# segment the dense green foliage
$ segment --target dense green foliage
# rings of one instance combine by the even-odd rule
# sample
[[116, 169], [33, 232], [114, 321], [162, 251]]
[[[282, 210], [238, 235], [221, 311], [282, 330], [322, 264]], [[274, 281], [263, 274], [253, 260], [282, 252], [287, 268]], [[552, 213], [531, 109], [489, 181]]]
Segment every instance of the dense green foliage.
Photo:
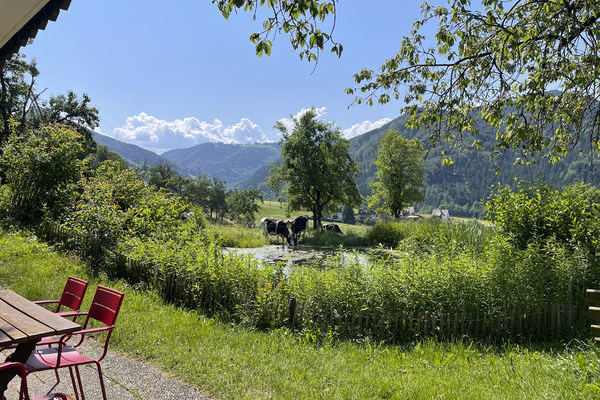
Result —
[[98, 166], [105, 161], [112, 161], [118, 164], [121, 169], [124, 169], [128, 167], [128, 162], [117, 153], [110, 151], [106, 146], [98, 145], [96, 149], [96, 153], [94, 159], [94, 163], [95, 163], [94, 167]]
[[373, 194], [368, 200], [369, 208], [390, 212], [394, 218], [399, 218], [405, 207], [425, 199], [422, 191], [424, 187], [424, 171], [423, 162], [424, 152], [419, 141], [406, 139], [394, 131], [390, 130], [382, 137], [377, 153], [375, 180], [370, 184]]
[[[533, 244], [540, 244], [565, 246], [572, 252], [586, 257], [591, 265], [598, 267], [598, 250], [600, 246], [600, 190], [590, 185], [578, 184], [566, 187], [561, 193], [542, 182], [519, 186], [514, 190], [509, 187], [501, 187], [496, 190], [487, 205], [488, 217], [501, 231], [515, 242], [516, 246], [522, 249]], [[590, 274], [597, 275], [599, 271], [595, 268]]]
[[89, 177], [80, 180], [81, 191], [73, 200], [70, 210], [61, 218], [65, 226], [76, 236], [82, 236], [99, 242], [106, 248], [113, 249], [121, 241], [131, 237], [146, 239], [154, 237], [166, 239], [176, 235], [181, 226], [181, 216], [190, 206], [179, 198], [161, 191], [154, 191], [130, 169], [121, 170], [117, 164], [106, 162]]
[[21, 134], [14, 133], [8, 140], [3, 149], [0, 160], [5, 176], [8, 193], [7, 203], [3, 204], [7, 216], [16, 221], [24, 224], [39, 222], [44, 216], [57, 218], [63, 211], [70, 196], [71, 186], [79, 180], [83, 167], [83, 158], [87, 155], [83, 147], [84, 140], [82, 135], [59, 125], [49, 125]]
[[[58, 254], [29, 236], [0, 233], [0, 280], [3, 285], [31, 299], [57, 298], [68, 275], [74, 275], [90, 280], [88, 291], [93, 292], [97, 283], [125, 291], [125, 298], [111, 342], [111, 350], [119, 350], [159, 366], [169, 373], [201, 388], [206, 394], [222, 399], [251, 399], [264, 398], [295, 399], [375, 399], [404, 398], [417, 399], [448, 398], [473, 399], [595, 399], [599, 393], [600, 361], [597, 348], [577, 341], [547, 347], [515, 345], [491, 346], [465, 341], [442, 343], [426, 340], [393, 346], [362, 339], [356, 342], [340, 341], [331, 335], [319, 342], [314, 334], [294, 335], [285, 329], [263, 332], [250, 330], [166, 304], [152, 291], [136, 290], [119, 282], [95, 278], [89, 269], [71, 257]], [[91, 298], [87, 296], [83, 309], [87, 309]]]
[[293, 210], [307, 209], [313, 212], [313, 228], [320, 227], [324, 212], [332, 210], [339, 204], [345, 204], [352, 207], [360, 205], [361, 200], [359, 191], [354, 181], [355, 176], [358, 171], [358, 165], [353, 161], [348, 152], [349, 142], [343, 138], [339, 129], [318, 120], [314, 110], [310, 110], [294, 121], [294, 126], [292, 132], [288, 132], [287, 128], [278, 121], [276, 127], [282, 132], [282, 161], [280, 167], [273, 167], [270, 179], [271, 186], [278, 189], [283, 183], [288, 202], [288, 209]]
[[227, 197], [226, 202], [229, 215], [235, 220], [242, 220], [248, 224], [254, 225], [256, 213], [260, 211], [261, 207], [258, 202], [263, 200], [261, 192], [256, 189], [243, 191], [239, 190], [232, 191]]

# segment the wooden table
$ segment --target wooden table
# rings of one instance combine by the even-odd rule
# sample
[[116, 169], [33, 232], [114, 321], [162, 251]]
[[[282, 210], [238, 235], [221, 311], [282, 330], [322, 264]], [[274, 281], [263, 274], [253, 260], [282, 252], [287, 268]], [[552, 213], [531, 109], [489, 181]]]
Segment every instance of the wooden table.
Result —
[[[35, 304], [10, 290], [2, 289], [0, 293], [0, 348], [16, 344], [17, 346], [15, 352], [9, 356], [10, 360], [25, 363], [38, 341], [44, 337], [68, 334], [81, 329], [80, 325], [64, 318]], [[0, 374], [0, 397], [2, 396], [8, 384], [15, 376], [17, 372], [5, 371]]]

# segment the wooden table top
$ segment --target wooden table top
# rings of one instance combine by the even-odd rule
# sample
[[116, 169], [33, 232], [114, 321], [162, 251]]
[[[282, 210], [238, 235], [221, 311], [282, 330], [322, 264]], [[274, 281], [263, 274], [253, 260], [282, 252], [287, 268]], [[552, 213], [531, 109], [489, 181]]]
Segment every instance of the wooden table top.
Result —
[[81, 329], [80, 325], [64, 318], [35, 304], [10, 290], [2, 289], [0, 292], [0, 347], [8, 345], [31, 341], [39, 341], [42, 337], [67, 334]]

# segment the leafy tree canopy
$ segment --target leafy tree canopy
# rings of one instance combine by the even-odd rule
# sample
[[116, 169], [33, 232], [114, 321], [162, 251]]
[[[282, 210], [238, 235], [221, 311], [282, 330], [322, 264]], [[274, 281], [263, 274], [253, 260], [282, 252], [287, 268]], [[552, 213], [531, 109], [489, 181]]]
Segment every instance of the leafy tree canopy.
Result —
[[[524, 156], [520, 161], [526, 162], [529, 155], [542, 154], [555, 163], [583, 140], [589, 140], [596, 150], [600, 151], [600, 108], [597, 104], [599, 79], [600, 47], [598, 32], [599, 3], [591, 0], [483, 0], [481, 6], [472, 6], [470, 0], [450, 0], [448, 6], [433, 6], [425, 2], [422, 6], [422, 17], [414, 22], [410, 35], [402, 39], [398, 53], [384, 63], [378, 72], [365, 68], [354, 76], [358, 87], [347, 89], [349, 94], [358, 94], [356, 102], [378, 103], [384, 104], [393, 99], [404, 98], [410, 126], [424, 126], [431, 129], [431, 139], [434, 145], [443, 139], [478, 147], [482, 145], [477, 124], [479, 117], [495, 128], [496, 136], [493, 148], [497, 152], [506, 148], [521, 149]], [[428, 25], [434, 25], [435, 35], [427, 37], [424, 32]]]
[[403, 137], [393, 130], [389, 130], [382, 139], [377, 154], [375, 164], [378, 168], [375, 181], [370, 184], [374, 194], [368, 200], [369, 206], [388, 211], [396, 218], [400, 217], [402, 210], [412, 203], [424, 200], [423, 192], [424, 184], [424, 163], [423, 159], [424, 153], [421, 143], [416, 139], [410, 140]]
[[254, 222], [255, 216], [261, 209], [259, 202], [263, 200], [262, 193], [257, 189], [251, 189], [247, 190], [234, 190], [228, 194], [226, 200], [228, 212], [233, 219], [243, 219], [246, 223], [253, 224]]
[[80, 131], [84, 136], [86, 140], [84, 147], [86, 151], [91, 152], [95, 151], [95, 143], [89, 130], [97, 127], [99, 123], [98, 109], [90, 104], [91, 100], [87, 94], [83, 94], [81, 99], [72, 91], [51, 97], [46, 101], [42, 100], [41, 96], [44, 90], [39, 90], [36, 85], [39, 74], [35, 61], [27, 61], [20, 53], [0, 67], [0, 146], [5, 142], [10, 133], [9, 125], [13, 120], [16, 124], [15, 128], [18, 133], [22, 133], [29, 129], [34, 129], [45, 123], [59, 123], [68, 125], [73, 129]]
[[345, 204], [351, 207], [360, 205], [361, 197], [354, 179], [359, 169], [358, 164], [349, 156], [349, 141], [343, 138], [339, 129], [318, 120], [314, 110], [310, 110], [298, 119], [294, 118], [294, 128], [290, 133], [285, 126], [279, 122], [274, 126], [282, 132], [282, 158], [281, 167], [273, 167], [270, 182], [271, 187], [280, 188], [284, 182], [290, 210], [310, 209], [313, 213], [313, 221], [315, 229], [320, 226], [323, 212], [331, 210], [340, 204]]
[[[435, 6], [427, 2], [422, 3], [422, 16], [415, 21], [409, 35], [400, 40], [398, 53], [385, 61], [378, 70], [366, 68], [354, 75], [356, 86], [346, 89], [347, 93], [355, 96], [355, 103], [384, 104], [396, 98], [405, 100], [409, 127], [423, 126], [429, 129], [432, 146], [447, 140], [460, 147], [472, 146], [478, 149], [482, 144], [478, 124], [482, 120], [495, 128], [494, 155], [506, 148], [520, 149], [523, 155], [516, 160], [527, 164], [533, 154], [541, 154], [555, 163], [584, 140], [600, 152], [600, 107], [597, 102], [600, 70], [600, 44], [598, 37], [600, 2], [589, 0], [481, 0], [480, 4], [472, 5], [470, 0], [449, 0], [446, 6]], [[339, 0], [213, 0], [225, 17], [239, 10], [247, 11], [263, 20], [263, 31], [251, 34], [258, 55], [270, 54], [273, 36], [283, 33], [289, 37], [293, 49], [300, 49], [300, 56], [313, 62], [326, 45], [340, 57], [343, 48], [332, 36]], [[331, 20], [331, 24], [326, 32], [321, 31], [321, 25]], [[452, 162], [448, 156], [443, 161]]]
[[[250, 41], [255, 44], [257, 56], [270, 55], [274, 39], [279, 33], [287, 36], [294, 50], [300, 49], [299, 55], [301, 59], [305, 59], [309, 61], [317, 61], [319, 53], [328, 47], [331, 52], [341, 56], [343, 49], [342, 44], [335, 41], [332, 35], [335, 24], [335, 14], [338, 0], [211, 0], [218, 7], [224, 17], [228, 18], [230, 14], [239, 11], [252, 12], [254, 20], [258, 17], [264, 18], [261, 31], [250, 34]], [[329, 16], [332, 20], [330, 28], [322, 31], [320, 25], [326, 21]]]

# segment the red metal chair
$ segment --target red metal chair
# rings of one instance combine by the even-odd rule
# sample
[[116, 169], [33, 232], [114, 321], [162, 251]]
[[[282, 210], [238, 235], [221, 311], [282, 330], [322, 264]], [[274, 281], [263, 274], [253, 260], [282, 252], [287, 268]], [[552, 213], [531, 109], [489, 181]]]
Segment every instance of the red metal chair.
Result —
[[[74, 368], [82, 400], [86, 400], [78, 368], [78, 366], [95, 363], [97, 367], [103, 399], [107, 400], [100, 362], [106, 355], [110, 338], [121, 306], [124, 293], [99, 285], [93, 299], [82, 330], [61, 337], [57, 347], [52, 347], [37, 349], [33, 352], [27, 361], [25, 367], [29, 373], [40, 371], [63, 368], [69, 368], [75, 396], [79, 400], [78, 392], [73, 375]], [[94, 333], [106, 331], [106, 337], [103, 352], [99, 358], [92, 358], [82, 355], [77, 349], [83, 342], [86, 334]], [[98, 328], [88, 328], [89, 320], [94, 320], [106, 325]], [[68, 340], [77, 335], [81, 336], [79, 341], [72, 346], [67, 345]]]
[[18, 374], [21, 379], [21, 384], [20, 395], [19, 400], [74, 400], [65, 394], [59, 393], [50, 394], [32, 399], [29, 396], [27, 382], [26, 377], [27, 373], [25, 368], [24, 368], [23, 364], [16, 362], [6, 362], [0, 364], [0, 372], [11, 369], [16, 369]]
[[[67, 280], [60, 299], [58, 300], [48, 300], [34, 301], [34, 303], [40, 305], [57, 304], [56, 313], [64, 317], [69, 317], [73, 316], [73, 321], [79, 315], [79, 311], [88, 285], [87, 281], [71, 276]], [[71, 311], [61, 311], [62, 307], [67, 307], [71, 309]]]
[[[58, 300], [48, 300], [34, 301], [34, 303], [40, 305], [57, 304], [56, 313], [66, 318], [72, 318], [74, 322], [78, 316], [86, 314], [79, 312], [85, 294], [88, 286], [88, 282], [76, 277], [70, 276], [67, 280], [60, 299]], [[44, 337], [37, 345], [50, 345], [58, 343], [58, 339], [51, 337]], [[17, 347], [14, 345], [3, 348], [0, 348], [0, 351]], [[62, 307], [67, 307], [71, 309], [71, 311], [61, 311]], [[58, 373], [57, 375], [57, 380], [59, 380]]]

